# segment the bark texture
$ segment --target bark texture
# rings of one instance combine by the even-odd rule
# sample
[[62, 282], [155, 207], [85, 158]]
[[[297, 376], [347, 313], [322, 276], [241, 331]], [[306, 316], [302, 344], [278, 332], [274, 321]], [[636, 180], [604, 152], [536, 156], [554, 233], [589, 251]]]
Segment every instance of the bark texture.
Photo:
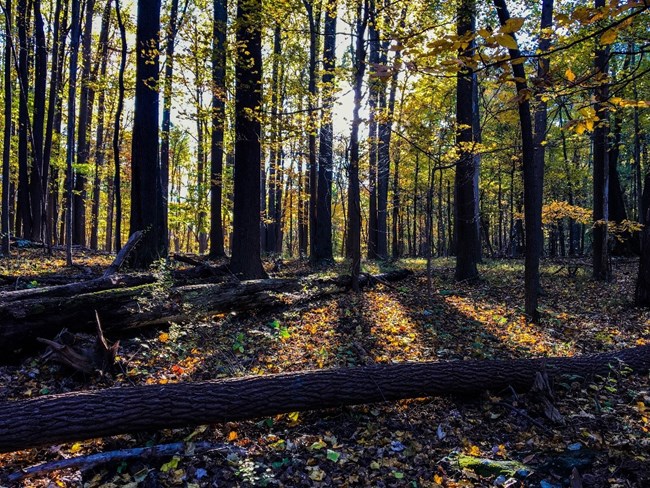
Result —
[[143, 386], [64, 394], [4, 403], [0, 408], [0, 453], [31, 447], [118, 434], [263, 417], [283, 413], [446, 394], [468, 394], [486, 390], [498, 391], [510, 387], [520, 390], [531, 387], [538, 372], [545, 371], [549, 376], [566, 375], [586, 376], [610, 372], [610, 365], [616, 367], [622, 362], [637, 372], [646, 372], [650, 366], [650, 345], [611, 353], [583, 357], [510, 360], [488, 360], [386, 364], [362, 367], [288, 373], [202, 382]]

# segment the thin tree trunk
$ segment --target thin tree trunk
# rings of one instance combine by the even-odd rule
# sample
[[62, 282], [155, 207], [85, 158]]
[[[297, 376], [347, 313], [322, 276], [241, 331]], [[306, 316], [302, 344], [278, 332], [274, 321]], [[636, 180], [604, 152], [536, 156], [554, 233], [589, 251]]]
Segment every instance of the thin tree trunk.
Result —
[[13, 44], [12, 37], [12, 0], [7, 0], [5, 8], [5, 32], [6, 36], [4, 50], [4, 119], [3, 142], [2, 190], [2, 195], [1, 222], [0, 231], [2, 235], [0, 237], [0, 254], [6, 256], [10, 256], [10, 235], [11, 231], [10, 220], [10, 173], [11, 151], [12, 113], [12, 79], [11, 81], [12, 51]]
[[[539, 263], [542, 252], [543, 238], [541, 217], [543, 184], [543, 168], [538, 166], [539, 161], [535, 158], [534, 151], [533, 131], [525, 70], [521, 60], [520, 49], [509, 49], [513, 73], [515, 77], [518, 100], [518, 107], [522, 138], [522, 154], [524, 178], [524, 200], [526, 252], [525, 261], [525, 312], [534, 321], [538, 321], [539, 315], [537, 310], [540, 284]], [[505, 0], [494, 0], [500, 24], [505, 26], [510, 17]], [[516, 43], [515, 33], [510, 33], [511, 38]]]
[[[99, 94], [97, 115], [98, 119], [96, 135], [95, 154], [95, 165], [93, 187], [93, 196], [91, 214], [91, 226], [90, 249], [98, 249], [99, 212], [100, 205], [101, 189], [101, 171], [104, 165], [105, 154], [104, 139], [104, 120], [106, 88], [102, 88]], [[94, 68], [93, 80], [96, 81], [98, 76], [102, 83], [106, 77], [108, 57], [108, 41], [111, 6], [112, 0], [107, 0], [103, 13], [99, 40], [97, 64], [99, 65]]]
[[210, 237], [210, 257], [215, 258], [225, 256], [222, 216], [223, 170], [223, 145], [226, 120], [225, 115], [226, 89], [226, 82], [225, 78], [227, 47], [227, 0], [213, 0], [214, 19], [213, 24], [212, 73], [213, 94], [212, 99], [212, 109], [211, 160], [211, 164]]
[[354, 101], [350, 143], [349, 179], [348, 188], [348, 251], [351, 261], [352, 290], [358, 293], [361, 259], [361, 219], [359, 173], [359, 126], [361, 122], [359, 113], [361, 104], [363, 79], [366, 65], [365, 60], [366, 54], [364, 42], [365, 29], [368, 23], [369, 8], [368, 0], [364, 0], [357, 6], [356, 31], [356, 40], [354, 66]]
[[337, 12], [337, 0], [328, 0], [325, 10], [322, 88], [323, 96], [323, 120], [320, 131], [319, 152], [318, 184], [316, 232], [313, 260], [317, 262], [333, 262], [332, 225], [332, 187], [333, 165], [333, 130], [332, 111], [334, 99], [335, 83], [334, 85], [336, 58], [336, 34]]
[[[609, 183], [608, 138], [608, 129], [606, 123], [609, 117], [607, 102], [609, 97], [608, 82], [608, 70], [609, 48], [597, 43], [594, 66], [596, 74], [594, 79], [599, 84], [594, 93], [595, 99], [594, 110], [599, 119], [593, 133], [593, 200], [594, 204], [593, 215], [594, 222], [592, 247], [593, 253], [593, 276], [595, 280], [608, 281], [611, 277], [611, 271], [609, 265], [608, 234], [609, 206]], [[595, 0], [595, 8], [604, 8], [606, 0]]]
[[66, 261], [68, 266], [72, 266], [72, 252], [73, 198], [73, 163], [75, 155], [76, 141], [75, 135], [76, 123], [76, 98], [77, 76], [77, 67], [80, 32], [80, 0], [72, 0], [71, 23], [71, 36], [69, 70], [68, 91], [68, 111], [67, 134], [67, 152], [66, 191], [67, 195], [66, 202], [66, 230]]
[[116, 17], [120, 34], [120, 64], [118, 74], [118, 99], [114, 122], [113, 137], [112, 142], [114, 162], [114, 181], [115, 219], [115, 244], [114, 248], [117, 253], [122, 248], [121, 241], [122, 208], [121, 187], [120, 140], [120, 130], [124, 96], [125, 91], [124, 76], [127, 57], [127, 48], [126, 31], [124, 23], [121, 16], [120, 0], [115, 0]]

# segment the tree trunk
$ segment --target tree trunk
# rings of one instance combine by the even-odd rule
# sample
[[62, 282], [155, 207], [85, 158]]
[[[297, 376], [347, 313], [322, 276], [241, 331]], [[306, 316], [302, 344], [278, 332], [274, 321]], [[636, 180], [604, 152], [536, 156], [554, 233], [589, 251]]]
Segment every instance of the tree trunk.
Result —
[[114, 162], [114, 175], [113, 192], [115, 204], [115, 250], [118, 251], [122, 248], [121, 241], [122, 208], [121, 187], [120, 140], [120, 131], [125, 89], [124, 76], [127, 57], [127, 50], [126, 29], [121, 14], [120, 0], [115, 0], [116, 17], [120, 34], [120, 63], [118, 75], [118, 96], [117, 105], [114, 122], [114, 126], [112, 143]]
[[90, 153], [90, 143], [89, 138], [92, 119], [92, 107], [94, 100], [94, 92], [91, 68], [92, 68], [91, 50], [93, 19], [95, 0], [87, 0], [83, 33], [82, 38], [82, 54], [81, 91], [79, 105], [78, 134], [77, 149], [77, 162], [78, 168], [75, 174], [73, 205], [74, 216], [73, 221], [73, 244], [86, 246], [86, 220], [87, 180], [86, 167]]
[[329, 0], [325, 9], [322, 88], [323, 96], [323, 120], [320, 131], [319, 156], [316, 221], [316, 236], [312, 260], [316, 262], [333, 262], [332, 225], [332, 187], [333, 165], [333, 131], [332, 110], [334, 101], [336, 53], [337, 0]]
[[[4, 119], [3, 142], [2, 185], [2, 202], [0, 212], [1, 223], [0, 228], [0, 254], [6, 256], [10, 256], [10, 236], [11, 232], [10, 219], [10, 174], [11, 152], [12, 112], [12, 84], [11, 80], [12, 52], [12, 45], [11, 36], [7, 35], [5, 40], [4, 53]], [[5, 25], [5, 33], [11, 33], [12, 29], [12, 4], [11, 0], [7, 0], [6, 6]]]
[[379, 51], [380, 43], [377, 22], [377, 13], [376, 0], [368, 0], [368, 63], [369, 67], [368, 94], [368, 151], [369, 179], [368, 183], [369, 191], [368, 216], [367, 259], [374, 259], [378, 258], [377, 251], [377, 179], [378, 153], [377, 120], [380, 83], [376, 74], [376, 68], [379, 63]]
[[213, 16], [214, 14], [213, 27], [212, 70], [212, 113], [211, 154], [210, 167], [211, 175], [210, 186], [211, 190], [210, 211], [210, 257], [215, 258], [225, 256], [222, 216], [223, 170], [223, 146], [225, 125], [226, 79], [225, 81], [227, 38], [227, 0], [213, 0]]
[[159, 61], [160, 0], [138, 0], [136, 45], [137, 49], [135, 102], [131, 168], [132, 174], [131, 199], [130, 234], [143, 229], [146, 233], [142, 242], [132, 257], [132, 265], [137, 268], [147, 268], [158, 259], [165, 258], [167, 254], [167, 240], [165, 235], [164, 210], [160, 164], [158, 119], [159, 115], [159, 95], [158, 91]]
[[[102, 86], [98, 99], [98, 106], [97, 115], [98, 119], [97, 126], [95, 150], [95, 163], [93, 187], [93, 194], [91, 214], [91, 226], [90, 249], [98, 249], [99, 214], [101, 191], [101, 170], [104, 165], [105, 154], [104, 139], [104, 131], [106, 88]], [[93, 79], [96, 81], [99, 75], [99, 79], [103, 83], [106, 77], [108, 58], [108, 41], [111, 6], [112, 0], [108, 0], [103, 12], [96, 65], [94, 69]]]
[[[594, 221], [592, 246], [593, 254], [593, 276], [595, 280], [608, 281], [611, 277], [611, 271], [609, 265], [608, 238], [609, 202], [609, 187], [608, 132], [607, 122], [609, 116], [607, 101], [609, 97], [608, 82], [608, 71], [609, 47], [598, 44], [596, 49], [594, 66], [596, 74], [593, 80], [598, 83], [594, 95], [595, 99], [594, 108], [596, 114], [599, 119], [593, 133], [593, 217]], [[606, 0], [595, 0], [595, 8], [604, 8]]]
[[[475, 162], [475, 157], [477, 138], [474, 121], [475, 104], [467, 101], [473, 100], [477, 85], [476, 75], [468, 66], [457, 73], [456, 117], [457, 121], [456, 141], [459, 158], [456, 168], [454, 208], [455, 212], [455, 232], [457, 240], [455, 278], [458, 281], [478, 279], [477, 264], [480, 260], [479, 216], [477, 210], [477, 204], [479, 197], [477, 172], [478, 168]], [[457, 32], [459, 37], [473, 35], [475, 28], [476, 6], [474, 0], [463, 0], [459, 7]], [[475, 41], [470, 41], [465, 49], [459, 50], [459, 57], [471, 60], [475, 51]]]
[[261, 124], [258, 116], [262, 105], [262, 75], [261, 0], [238, 0], [236, 38], [238, 46], [235, 67], [236, 88], [235, 103], [235, 165], [234, 188], [233, 228], [231, 268], [234, 274], [243, 279], [251, 279], [267, 277], [260, 259], [260, 214]]
[[583, 357], [506, 360], [477, 360], [388, 364], [359, 367], [287, 373], [190, 383], [113, 388], [103, 390], [64, 394], [25, 400], [5, 402], [0, 408], [0, 452], [8, 452], [32, 447], [120, 434], [265, 417], [289, 412], [320, 409], [448, 394], [475, 394], [484, 390], [500, 391], [510, 387], [520, 391], [532, 386], [539, 372], [545, 372], [551, 376], [569, 375], [586, 377], [596, 374], [606, 374], [623, 363], [637, 373], [645, 373], [650, 367], [650, 345], [609, 353]]
[[[509, 49], [512, 68], [516, 81], [518, 107], [522, 138], [522, 154], [524, 178], [524, 202], [526, 250], [525, 261], [525, 312], [533, 321], [537, 321], [539, 317], [537, 308], [540, 288], [539, 262], [542, 253], [543, 239], [541, 215], [543, 187], [543, 170], [534, 154], [533, 130], [531, 117], [530, 104], [528, 97], [529, 90], [527, 84], [525, 72], [520, 49]], [[510, 17], [505, 0], [494, 0], [500, 24], [505, 26]], [[516, 43], [515, 33], [510, 33], [511, 38]]]
[[72, 240], [73, 210], [72, 206], [73, 202], [73, 163], [75, 155], [76, 141], [75, 135], [76, 121], [76, 99], [77, 77], [77, 67], [80, 32], [80, 4], [79, 0], [72, 0], [71, 17], [71, 37], [68, 86], [68, 112], [67, 133], [66, 174], [66, 200], [65, 223], [66, 245], [66, 261], [68, 266], [72, 266]]
[[32, 221], [32, 215], [29, 191], [28, 152], [29, 116], [28, 98], [29, 80], [29, 73], [28, 58], [29, 50], [27, 37], [28, 23], [28, 9], [27, 0], [18, 0], [16, 21], [18, 29], [19, 46], [18, 63], [18, 83], [19, 105], [18, 134], [18, 191], [15, 224], [15, 235], [31, 239]]
[[349, 177], [348, 186], [348, 247], [347, 252], [351, 260], [352, 290], [358, 292], [361, 260], [361, 219], [359, 173], [359, 128], [361, 121], [359, 113], [361, 104], [363, 79], [365, 70], [365, 57], [364, 35], [368, 19], [369, 1], [365, 0], [362, 7], [361, 1], [357, 7], [355, 56], [354, 93], [354, 103], [350, 143]]

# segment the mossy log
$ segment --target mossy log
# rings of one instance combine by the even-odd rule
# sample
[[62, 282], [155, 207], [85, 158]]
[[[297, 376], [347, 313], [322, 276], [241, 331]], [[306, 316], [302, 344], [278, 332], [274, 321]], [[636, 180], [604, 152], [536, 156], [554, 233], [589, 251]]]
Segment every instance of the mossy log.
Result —
[[[154, 278], [133, 278], [113, 276], [94, 280], [92, 284], [84, 283], [19, 292], [9, 292], [0, 296], [0, 356], [7, 358], [16, 353], [34, 346], [37, 337], [52, 338], [64, 328], [72, 332], [95, 332], [95, 310], [100, 317], [104, 331], [109, 336], [129, 329], [172, 322], [181, 322], [202, 314], [260, 309], [342, 292], [350, 288], [350, 279], [347, 275], [331, 278], [269, 279], [234, 282], [180, 286], [175, 287], [161, 282], [151, 282]], [[364, 276], [361, 283], [365, 285], [374, 281], [397, 281], [406, 277], [411, 273], [405, 269], [376, 276]], [[17, 299], [15, 293], [23, 293]], [[129, 282], [138, 286], [128, 286]]]
[[650, 367], [650, 345], [590, 356], [507, 360], [478, 360], [439, 362], [412, 362], [255, 376], [201, 382], [114, 388], [49, 396], [0, 404], [0, 452], [12, 451], [31, 447], [113, 435], [264, 417], [284, 413], [446, 394], [475, 394], [484, 390], [501, 391], [510, 387], [519, 390], [531, 387], [539, 371], [544, 371], [551, 377], [563, 374], [586, 377], [597, 373], [606, 374], [624, 362], [633, 372], [646, 372]]

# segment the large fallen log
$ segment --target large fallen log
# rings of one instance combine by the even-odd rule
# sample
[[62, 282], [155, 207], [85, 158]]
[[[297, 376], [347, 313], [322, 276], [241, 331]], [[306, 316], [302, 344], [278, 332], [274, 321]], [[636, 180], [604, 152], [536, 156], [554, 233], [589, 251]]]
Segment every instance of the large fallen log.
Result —
[[446, 394], [469, 394], [487, 390], [498, 391], [511, 387], [520, 390], [530, 387], [541, 370], [551, 377], [563, 374], [586, 377], [597, 373], [607, 374], [624, 363], [635, 372], [646, 372], [650, 367], [650, 345], [613, 353], [567, 358], [545, 358], [525, 360], [499, 360], [405, 363], [255, 376], [212, 381], [118, 388], [41, 397], [34, 399], [6, 402], [0, 406], [0, 453], [43, 445], [121, 434], [256, 418], [290, 412]]
[[[24, 292], [8, 292], [0, 297], [0, 361], [25, 348], [34, 346], [37, 337], [52, 338], [64, 327], [73, 332], [85, 331], [93, 333], [95, 329], [95, 310], [99, 315], [104, 330], [108, 335], [138, 327], [184, 321], [202, 314], [260, 309], [341, 292], [350, 288], [350, 278], [346, 276], [324, 279], [311, 278], [301, 279], [273, 279], [168, 287], [161, 283], [146, 283], [128, 287], [118, 286], [125, 278], [114, 276], [90, 282], [38, 290], [27, 290], [15, 300], [15, 295]], [[365, 275], [361, 281], [362, 285], [377, 281], [397, 281], [411, 274], [406, 270], [399, 270], [374, 277]]]

